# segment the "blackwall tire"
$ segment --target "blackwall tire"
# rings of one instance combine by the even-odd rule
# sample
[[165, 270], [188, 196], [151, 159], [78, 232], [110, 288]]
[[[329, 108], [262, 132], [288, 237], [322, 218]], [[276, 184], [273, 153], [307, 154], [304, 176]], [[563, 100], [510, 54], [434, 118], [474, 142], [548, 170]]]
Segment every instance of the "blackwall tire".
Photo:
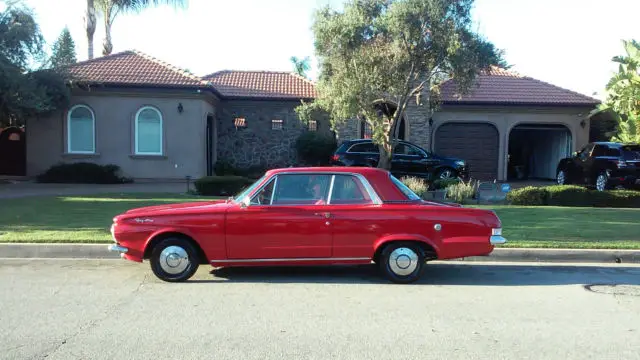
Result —
[[187, 280], [193, 276], [199, 267], [200, 260], [198, 257], [198, 253], [192, 244], [186, 239], [172, 237], [163, 240], [157, 244], [153, 248], [150, 260], [151, 269], [156, 277], [167, 282], [182, 282]]
[[415, 282], [421, 278], [425, 265], [425, 258], [422, 250], [418, 244], [410, 242], [393, 242], [385, 247], [380, 255], [379, 266], [381, 271], [386, 278], [392, 282], [400, 284], [407, 284]]

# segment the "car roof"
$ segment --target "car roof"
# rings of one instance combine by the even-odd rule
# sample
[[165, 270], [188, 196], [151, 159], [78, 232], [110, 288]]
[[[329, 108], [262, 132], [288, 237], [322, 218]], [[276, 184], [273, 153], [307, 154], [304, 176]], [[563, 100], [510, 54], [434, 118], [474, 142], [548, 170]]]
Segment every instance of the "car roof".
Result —
[[385, 174], [389, 171], [384, 169], [379, 168], [369, 167], [358, 167], [336, 166], [323, 166], [321, 167], [292, 167], [271, 169], [266, 172], [266, 175], [278, 174], [282, 173], [293, 172], [303, 172], [326, 173], [353, 173], [360, 174], [365, 176], [375, 174]]

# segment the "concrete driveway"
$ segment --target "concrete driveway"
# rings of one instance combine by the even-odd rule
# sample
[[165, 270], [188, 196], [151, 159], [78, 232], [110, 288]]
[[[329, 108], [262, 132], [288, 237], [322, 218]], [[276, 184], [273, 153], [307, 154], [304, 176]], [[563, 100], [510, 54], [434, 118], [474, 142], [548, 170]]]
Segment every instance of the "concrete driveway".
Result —
[[370, 267], [271, 268], [219, 269], [210, 274], [210, 267], [201, 267], [193, 281], [175, 284], [158, 281], [150, 272], [148, 265], [116, 260], [71, 261], [67, 260], [15, 260], [0, 260], [0, 359], [199, 359], [507, 359], [640, 359], [640, 266], [621, 265], [608, 267], [579, 265], [432, 263], [421, 282], [409, 286], [388, 284]]

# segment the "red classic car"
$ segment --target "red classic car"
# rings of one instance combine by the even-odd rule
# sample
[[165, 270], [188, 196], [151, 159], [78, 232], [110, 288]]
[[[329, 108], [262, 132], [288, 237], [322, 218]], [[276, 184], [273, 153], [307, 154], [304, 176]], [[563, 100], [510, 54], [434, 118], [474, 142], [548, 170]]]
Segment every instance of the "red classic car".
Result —
[[427, 261], [487, 255], [493, 251], [494, 245], [506, 242], [502, 235], [501, 222], [493, 211], [425, 201], [385, 170], [374, 168], [342, 167], [312, 167], [308, 168], [287, 168], [271, 170], [237, 196], [224, 200], [144, 207], [130, 210], [113, 218], [111, 231], [116, 244], [109, 246], [109, 250], [120, 252], [123, 258], [138, 262], [148, 259], [154, 275], [165, 281], [185, 281], [193, 275], [201, 264], [210, 264], [214, 267], [284, 265], [377, 264], [384, 275], [394, 283], [409, 283], [418, 280]]

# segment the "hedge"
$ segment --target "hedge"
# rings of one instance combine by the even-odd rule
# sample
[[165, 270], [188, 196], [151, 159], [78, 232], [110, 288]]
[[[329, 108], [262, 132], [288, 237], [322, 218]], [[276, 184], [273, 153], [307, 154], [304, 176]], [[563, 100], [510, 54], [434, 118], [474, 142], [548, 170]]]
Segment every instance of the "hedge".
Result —
[[64, 163], [54, 165], [44, 172], [36, 177], [37, 181], [43, 183], [79, 183], [102, 184], [107, 184], [128, 183], [133, 181], [128, 178], [120, 176], [120, 167], [112, 164], [103, 165], [87, 162], [76, 162], [74, 163]]
[[207, 176], [200, 178], [195, 181], [195, 186], [198, 194], [206, 196], [230, 196], [235, 195], [254, 182], [254, 181], [245, 177], [231, 175], [233, 176]]
[[628, 208], [640, 208], [640, 191], [623, 190], [605, 191], [602, 192], [574, 185], [553, 185], [555, 186], [537, 187], [530, 186], [514, 190], [507, 194], [507, 201], [514, 205], [535, 206], [557, 206], [580, 207], [605, 207]]

